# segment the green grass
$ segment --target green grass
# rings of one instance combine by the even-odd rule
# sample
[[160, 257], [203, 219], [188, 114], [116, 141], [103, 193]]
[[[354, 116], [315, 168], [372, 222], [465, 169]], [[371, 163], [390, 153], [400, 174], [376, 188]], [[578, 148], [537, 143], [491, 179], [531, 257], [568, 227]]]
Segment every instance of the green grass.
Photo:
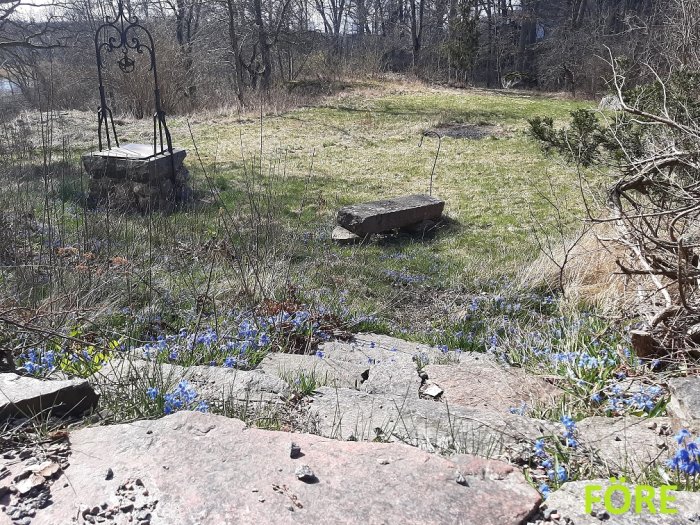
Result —
[[[446, 254], [472, 262], [486, 261], [504, 271], [511, 271], [535, 254], [528, 230], [533, 226], [530, 213], [545, 221], [548, 209], [539, 192], [548, 190], [550, 180], [556, 190], [569, 191], [575, 182], [571, 171], [544, 158], [537, 144], [526, 135], [527, 119], [537, 115], [545, 115], [563, 119], [574, 109], [585, 107], [585, 103], [537, 97], [510, 96], [477, 91], [433, 90], [425, 88], [399, 93], [384, 89], [372, 96], [352, 95], [328, 102], [320, 107], [299, 109], [282, 115], [263, 117], [263, 157], [287, 159], [287, 175], [282, 193], [290, 212], [297, 209], [305, 190], [310, 194], [304, 219], [330, 221], [336, 207], [359, 201], [427, 191], [436, 145], [435, 139], [426, 139], [422, 148], [418, 148], [422, 132], [442, 123], [492, 124], [502, 128], [501, 137], [478, 140], [444, 138], [435, 173], [434, 193], [447, 201], [446, 213], [458, 223], [451, 235], [441, 237], [431, 248], [436, 255]], [[217, 181], [230, 180], [229, 188], [236, 188], [242, 151], [248, 158], [259, 154], [260, 123], [232, 124], [228, 119], [194, 123], [193, 131], [205, 164], [223, 166], [217, 173]], [[179, 141], [191, 149], [181, 122], [176, 118], [174, 125]], [[312, 171], [307, 185], [306, 175]]]
[[[346, 204], [410, 193], [427, 192], [437, 141], [426, 137], [422, 148], [417, 148], [423, 131], [445, 123], [493, 124], [502, 130], [498, 137], [479, 140], [443, 138], [435, 173], [434, 194], [446, 200], [450, 226], [427, 242], [405, 237], [383, 241], [358, 248], [340, 248], [324, 243], [321, 275], [317, 275], [307, 284], [351, 291], [354, 306], [397, 319], [405, 315], [393, 315], [391, 310], [406, 304], [417, 288], [426, 289], [464, 287], [475, 290], [474, 282], [512, 275], [538, 255], [533, 237], [534, 219], [547, 226], [552, 224], [551, 210], [542, 195], [552, 189], [566, 195], [575, 190], [576, 178], [573, 170], [543, 157], [538, 145], [526, 135], [527, 119], [540, 114], [562, 119], [587, 103], [536, 96], [508, 95], [493, 92], [382, 86], [373, 90], [330, 100], [319, 107], [298, 109], [281, 115], [263, 117], [263, 172], [271, 159], [284, 163], [285, 176], [277, 180], [277, 192], [290, 221], [298, 222], [298, 228], [328, 234], [337, 208]], [[222, 199], [235, 205], [237, 192], [241, 192], [241, 157], [259, 156], [260, 122], [233, 123], [225, 118], [194, 122], [192, 130], [205, 166], [216, 174], [216, 181], [229, 181]], [[425, 284], [399, 289], [385, 275], [387, 269], [427, 276]], [[401, 261], [386, 261], [391, 253], [400, 253], [407, 258]], [[183, 123], [175, 118], [176, 135], [183, 138]], [[578, 209], [568, 209], [565, 217], [573, 222]], [[313, 273], [303, 264], [305, 277]], [[192, 149], [185, 136], [183, 145]]]
[[[479, 293], [489, 281], [512, 277], [538, 255], [532, 231], [536, 222], [552, 226], [551, 210], [542, 195], [551, 190], [569, 195], [576, 189], [576, 172], [545, 157], [526, 133], [528, 118], [542, 114], [561, 120], [588, 103], [527, 94], [434, 88], [413, 84], [375, 83], [326, 99], [321, 105], [262, 116], [207, 113], [169, 119], [175, 143], [188, 149], [187, 164], [202, 202], [197, 209], [165, 217], [111, 216], [101, 210], [84, 212], [77, 205], [85, 182], [75, 169], [66, 176], [64, 168], [50, 183], [50, 209], [60, 233], [60, 243], [96, 253], [99, 262], [123, 256], [133, 265], [121, 277], [110, 270], [98, 275], [90, 266], [88, 278], [75, 272], [76, 261], [61, 269], [64, 287], [92, 297], [90, 305], [109, 294], [108, 316], [118, 307], [143, 308], [158, 301], [161, 311], [176, 306], [180, 316], [186, 307], [198, 311], [195, 298], [205, 294], [222, 308], [237, 306], [234, 297], [261, 293], [242, 282], [264, 266], [263, 295], [286, 289], [290, 281], [306, 298], [322, 292], [333, 303], [342, 297], [350, 311], [371, 313], [407, 328], [432, 324], [444, 316], [454, 293]], [[429, 137], [418, 147], [423, 131], [449, 123], [497, 126], [498, 135], [478, 140], [443, 137], [435, 172], [434, 194], [446, 200], [447, 225], [428, 239], [408, 235], [374, 240], [358, 247], [337, 247], [329, 239], [337, 207], [351, 203], [426, 191], [438, 141]], [[64, 144], [54, 150], [76, 166], [79, 154], [94, 147], [94, 115], [72, 112], [57, 117], [54, 133]], [[44, 215], [44, 180], [35, 174], [16, 186], [9, 184], [0, 193], [9, 210], [33, 209], [38, 217]], [[17, 276], [1, 275], [0, 279], [19, 290], [32, 290], [26, 297], [33, 303], [49, 300], [55, 292], [54, 283], [17, 282]], [[123, 142], [150, 140], [149, 122], [120, 117], [118, 128]], [[251, 212], [249, 195], [260, 197], [263, 216]], [[222, 254], [221, 243], [237, 247], [243, 255]], [[274, 237], [276, 245], [261, 256], [257, 251]], [[578, 209], [566, 209], [565, 220], [573, 223]], [[395, 279], [396, 274], [416, 277], [411, 283]], [[245, 260], [251, 251], [267, 262]], [[271, 235], [259, 233], [262, 222], [270, 226]], [[94, 294], [102, 286], [108, 294]]]

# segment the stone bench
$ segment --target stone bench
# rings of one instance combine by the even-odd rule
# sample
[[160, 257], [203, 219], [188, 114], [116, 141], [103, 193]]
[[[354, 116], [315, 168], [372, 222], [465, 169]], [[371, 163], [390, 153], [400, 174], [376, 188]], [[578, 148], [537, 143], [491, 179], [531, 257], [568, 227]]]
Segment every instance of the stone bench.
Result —
[[338, 211], [337, 222], [340, 226], [359, 236], [363, 236], [411, 226], [427, 220], [436, 220], [441, 217], [445, 204], [442, 200], [426, 195], [410, 195], [395, 198], [364, 203], [343, 207]]

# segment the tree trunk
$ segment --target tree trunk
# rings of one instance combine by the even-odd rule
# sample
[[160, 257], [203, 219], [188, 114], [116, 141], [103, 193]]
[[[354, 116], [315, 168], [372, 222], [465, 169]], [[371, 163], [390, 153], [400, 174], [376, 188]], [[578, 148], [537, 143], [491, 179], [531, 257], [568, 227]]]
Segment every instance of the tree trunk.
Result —
[[424, 0], [418, 0], [419, 2], [418, 6], [416, 6], [416, 0], [410, 0], [411, 32], [413, 59], [413, 65], [414, 71], [417, 69], [419, 61], [422, 44], [423, 18], [425, 5]]
[[518, 52], [518, 69], [521, 73], [530, 77], [534, 77], [534, 59], [532, 47], [536, 40], [536, 33], [537, 25], [536, 10], [537, 0], [528, 0], [523, 2], [522, 18], [520, 32]]
[[236, 20], [236, 9], [234, 4], [234, 0], [227, 0], [226, 4], [228, 19], [228, 24], [229, 42], [233, 59], [232, 63], [234, 71], [234, 87], [239, 103], [243, 104], [244, 91], [245, 87], [243, 73], [245, 67], [243, 61], [242, 54], [237, 33]]
[[261, 74], [260, 90], [268, 91], [271, 85], [272, 69], [271, 46], [263, 20], [263, 16], [261, 0], [254, 0], [255, 22], [258, 33], [258, 43], [260, 51], [263, 68]]

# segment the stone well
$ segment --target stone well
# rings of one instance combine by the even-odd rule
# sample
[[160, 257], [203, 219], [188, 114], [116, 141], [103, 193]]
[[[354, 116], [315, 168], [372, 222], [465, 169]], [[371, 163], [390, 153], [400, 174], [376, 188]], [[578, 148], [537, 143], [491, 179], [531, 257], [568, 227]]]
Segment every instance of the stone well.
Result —
[[172, 211], [176, 205], [190, 199], [189, 172], [183, 164], [187, 150], [180, 148], [173, 148], [172, 153], [165, 151], [155, 154], [153, 145], [137, 144], [127, 144], [107, 150], [92, 152], [81, 157], [83, 164], [90, 177], [89, 184], [89, 202], [93, 205], [106, 205], [112, 208], [127, 210], [135, 210], [143, 213], [156, 210], [165, 211]]

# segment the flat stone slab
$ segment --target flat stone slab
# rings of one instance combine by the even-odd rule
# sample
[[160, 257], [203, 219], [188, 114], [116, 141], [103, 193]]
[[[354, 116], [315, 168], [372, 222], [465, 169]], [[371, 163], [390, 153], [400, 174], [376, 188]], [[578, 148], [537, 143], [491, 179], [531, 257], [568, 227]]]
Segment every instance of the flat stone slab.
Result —
[[[700, 519], [700, 492], [670, 491], [669, 494], [676, 500], [668, 506], [678, 511], [674, 514], [651, 514], [647, 506], [643, 506], [640, 514], [635, 514], [635, 485], [625, 484], [632, 496], [631, 511], [623, 514], [612, 516], [608, 512], [605, 519], [601, 520], [585, 512], [586, 486], [593, 485], [601, 486], [602, 490], [594, 494], [603, 498], [606, 489], [611, 484], [607, 478], [587, 481], [567, 482], [559, 489], [551, 493], [544, 504], [547, 509], [555, 510], [563, 518], [569, 518], [576, 525], [696, 525]], [[619, 491], [612, 495], [612, 502], [616, 509], [623, 506], [622, 495]], [[592, 512], [597, 513], [606, 513], [602, 502], [592, 504]], [[654, 506], [656, 511], [660, 510], [659, 491], [655, 490]]]
[[82, 156], [82, 162], [87, 172], [94, 178], [108, 177], [114, 179], [131, 180], [139, 182], [146, 182], [156, 177], [165, 178], [174, 177], [173, 164], [176, 172], [181, 168], [186, 156], [186, 150], [182, 148], [174, 148], [172, 155], [168, 152], [160, 153], [153, 155], [153, 145], [129, 144], [119, 148], [112, 148], [108, 150], [91, 152]]
[[111, 157], [134, 159], [146, 159], [161, 154], [166, 155], [167, 151], [165, 152], [159, 151], [150, 144], [142, 144], [130, 143], [117, 147], [113, 147], [107, 150], [100, 151], [91, 153], [92, 156]]
[[145, 380], [136, 378], [158, 378], [154, 383], [168, 384], [174, 386], [182, 379], [188, 380], [199, 395], [198, 399], [213, 401], [227, 400], [231, 401], [276, 403], [285, 400], [292, 394], [287, 383], [278, 377], [259, 371], [247, 371], [228, 368], [205, 366], [182, 367], [178, 365], [162, 364], [139, 359], [114, 359], [109, 362], [97, 373], [91, 377], [91, 381], [101, 390], [108, 389], [127, 391], [130, 385], [143, 385]]
[[98, 400], [98, 396], [90, 385], [88, 381], [83, 379], [57, 380], [46, 380], [9, 373], [1, 373], [0, 378], [0, 420], [12, 417], [31, 417], [37, 414], [64, 416], [77, 416], [96, 407]]
[[700, 376], [691, 376], [693, 377], [675, 378], [668, 380], [668, 386], [671, 396], [667, 409], [670, 415], [679, 420], [679, 423], [687, 428], [691, 429], [696, 433], [700, 432]]
[[442, 200], [426, 195], [409, 195], [395, 198], [364, 203], [343, 207], [338, 211], [337, 223], [344, 228], [360, 236], [406, 227], [427, 220], [435, 220], [441, 217], [445, 204]]
[[607, 417], [594, 416], [580, 420], [577, 424], [579, 442], [592, 454], [591, 459], [601, 472], [622, 475], [628, 472], [641, 473], [651, 467], [661, 465], [672, 456], [676, 449], [672, 436], [671, 418], [644, 418], [633, 416]]
[[[448, 361], [457, 363], [461, 359], [466, 359], [467, 352], [460, 355], [452, 352], [448, 355], [440, 349], [421, 343], [401, 339], [385, 335], [369, 333], [358, 333], [351, 342], [334, 341], [323, 343], [319, 348], [325, 353], [338, 359], [344, 359], [349, 361], [366, 362], [370, 364], [392, 364], [409, 365], [416, 369], [420, 361], [422, 367], [428, 364], [443, 364]], [[486, 354], [474, 354], [486, 358]]]
[[503, 367], [487, 354], [472, 352], [445, 352], [437, 348], [384, 335], [359, 333], [352, 342], [327, 342], [319, 347], [325, 357], [338, 361], [346, 361], [355, 365], [369, 365], [368, 377], [358, 389], [370, 393], [406, 395], [418, 397], [423, 382], [418, 369], [428, 375], [423, 388], [436, 385], [444, 391], [440, 399], [452, 405], [488, 409], [497, 412], [508, 412], [511, 407], [519, 408], [523, 400], [530, 405], [536, 401], [544, 401], [561, 394], [560, 390], [541, 378], [531, 376], [520, 369]]
[[[310, 435], [248, 429], [238, 420], [194, 412], [182, 412], [157, 420], [82, 429], [70, 435], [72, 453], [67, 471], [51, 487], [52, 504], [36, 512], [32, 525], [95, 522], [100, 513], [112, 513], [107, 523], [140, 523], [147, 514], [151, 525], [238, 524], [306, 524], [319, 523], [376, 524], [400, 523], [404, 524], [450, 523], [469, 525], [517, 525], [525, 522], [540, 504], [540, 498], [518, 469], [501, 462], [458, 456], [448, 459], [400, 444], [343, 442]], [[306, 483], [294, 474], [306, 465], [316, 479]], [[289, 458], [291, 437], [304, 454], [296, 459]], [[110, 468], [112, 476], [104, 476]]]
[[422, 353], [429, 352], [429, 347], [385, 336], [370, 334], [359, 334], [353, 342], [330, 342], [320, 345], [319, 349], [327, 358], [354, 366], [368, 367], [368, 376], [358, 389], [370, 393], [406, 395], [417, 399], [422, 380], [418, 374], [416, 361]]
[[306, 399], [310, 425], [314, 433], [337, 439], [367, 441], [377, 440], [405, 443], [429, 450], [470, 453], [484, 457], [520, 457], [525, 452], [531, 451], [534, 441], [543, 435], [560, 434], [562, 430], [555, 424], [510, 414], [501, 414], [488, 410], [448, 405], [444, 403], [406, 396], [373, 394], [347, 389], [337, 389], [322, 386], [314, 396]]
[[497, 412], [509, 412], [511, 408], [519, 409], [523, 403], [529, 408], [539, 404], [549, 404], [556, 397], [562, 394], [561, 390], [542, 379], [532, 375], [519, 368], [508, 368], [495, 363], [486, 356], [482, 356], [466, 355], [461, 356], [459, 364], [429, 365], [423, 369], [427, 376], [426, 386], [435, 385], [442, 390], [441, 399], [451, 405], [480, 408]]

